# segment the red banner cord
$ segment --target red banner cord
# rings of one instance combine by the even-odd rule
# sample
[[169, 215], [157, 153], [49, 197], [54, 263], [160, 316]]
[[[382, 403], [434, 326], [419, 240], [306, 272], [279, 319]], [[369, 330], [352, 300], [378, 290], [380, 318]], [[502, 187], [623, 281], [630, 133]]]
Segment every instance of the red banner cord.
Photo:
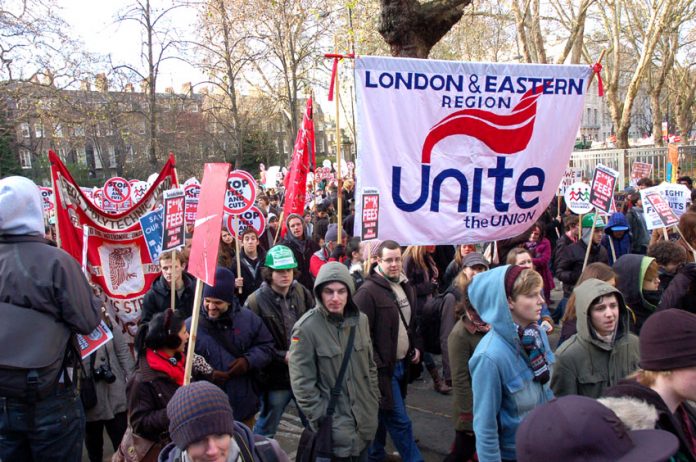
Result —
[[336, 75], [338, 68], [338, 64], [340, 60], [345, 59], [354, 59], [355, 55], [351, 53], [343, 55], [343, 54], [328, 53], [323, 56], [329, 59], [333, 59], [331, 78], [330, 83], [328, 97], [328, 101], [333, 101], [333, 97]]

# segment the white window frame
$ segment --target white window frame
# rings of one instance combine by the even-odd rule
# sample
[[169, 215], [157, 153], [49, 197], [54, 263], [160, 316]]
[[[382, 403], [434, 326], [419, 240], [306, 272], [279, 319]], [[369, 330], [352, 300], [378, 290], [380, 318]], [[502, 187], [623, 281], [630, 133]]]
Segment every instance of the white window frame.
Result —
[[19, 155], [20, 165], [22, 169], [31, 169], [32, 167], [32, 162], [31, 153], [26, 149], [20, 149], [19, 151]]

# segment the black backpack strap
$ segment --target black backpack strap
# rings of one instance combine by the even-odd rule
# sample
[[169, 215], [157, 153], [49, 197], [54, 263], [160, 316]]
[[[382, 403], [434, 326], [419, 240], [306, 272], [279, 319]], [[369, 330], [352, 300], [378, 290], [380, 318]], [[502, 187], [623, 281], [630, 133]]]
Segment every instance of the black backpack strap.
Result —
[[255, 462], [255, 458], [254, 458], [252, 450], [249, 446], [246, 441], [239, 433], [240, 432], [235, 432], [233, 436], [239, 448], [242, 461], [247, 462]]
[[326, 415], [330, 416], [334, 413], [338, 398], [340, 396], [343, 382], [353, 348], [355, 338], [356, 326], [351, 327], [347, 346], [343, 358], [340, 370], [335, 385], [331, 390], [331, 395], [328, 407], [327, 408]]
[[259, 456], [260, 462], [280, 462], [270, 439], [259, 435], [254, 435], [254, 442], [257, 455]]

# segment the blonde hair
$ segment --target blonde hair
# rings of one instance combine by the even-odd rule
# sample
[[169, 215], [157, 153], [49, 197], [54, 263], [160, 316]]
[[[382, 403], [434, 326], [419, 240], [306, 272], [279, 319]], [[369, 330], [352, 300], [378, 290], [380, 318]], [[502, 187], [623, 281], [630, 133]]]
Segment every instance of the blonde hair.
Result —
[[405, 266], [407, 261], [411, 260], [419, 267], [426, 270], [430, 270], [426, 262], [426, 246], [417, 246], [408, 246], [403, 254], [403, 258], [404, 270], [406, 270]]
[[506, 262], [506, 263], [511, 265], [515, 265], [517, 260], [517, 256], [525, 253], [532, 257], [532, 255], [530, 251], [524, 248], [518, 247], [517, 247], [510, 250], [507, 255]]
[[644, 386], [649, 387], [653, 386], [657, 381], [658, 377], [662, 376], [665, 377], [671, 375], [671, 371], [653, 371], [647, 370], [639, 369], [635, 372], [626, 378], [635, 380], [639, 383]]
[[452, 286], [461, 294], [461, 298], [456, 302], [455, 307], [455, 315], [457, 319], [458, 319], [465, 314], [466, 308], [470, 303], [468, 299], [467, 293], [468, 287], [471, 281], [464, 271], [460, 271], [455, 277], [452, 282]]
[[652, 260], [646, 269], [646, 270], [643, 281], [649, 281], [653, 280], [657, 278], [659, 273], [659, 266], [656, 260], [652, 258]]
[[527, 268], [522, 271], [514, 282], [510, 296], [510, 299], [515, 300], [521, 295], [528, 295], [538, 288], [543, 288], [543, 280], [540, 274], [535, 271], [535, 270]]

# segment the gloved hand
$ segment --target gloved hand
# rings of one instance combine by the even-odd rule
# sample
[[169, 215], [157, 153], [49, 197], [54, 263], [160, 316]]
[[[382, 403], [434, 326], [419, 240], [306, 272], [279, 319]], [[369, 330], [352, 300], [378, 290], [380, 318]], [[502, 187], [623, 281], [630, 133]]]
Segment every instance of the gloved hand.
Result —
[[334, 259], [338, 261], [341, 257], [345, 256], [345, 247], [341, 244], [337, 244], [334, 249], [330, 255], [330, 258]]
[[228, 373], [229, 372], [214, 370], [211, 377], [213, 383], [214, 383], [219, 386], [223, 385], [224, 383], [228, 381], [230, 377]]
[[249, 367], [249, 361], [244, 357], [235, 359], [231, 364], [230, 362], [229, 368], [227, 372], [230, 377], [234, 377], [241, 376], [245, 375], [248, 371]]

